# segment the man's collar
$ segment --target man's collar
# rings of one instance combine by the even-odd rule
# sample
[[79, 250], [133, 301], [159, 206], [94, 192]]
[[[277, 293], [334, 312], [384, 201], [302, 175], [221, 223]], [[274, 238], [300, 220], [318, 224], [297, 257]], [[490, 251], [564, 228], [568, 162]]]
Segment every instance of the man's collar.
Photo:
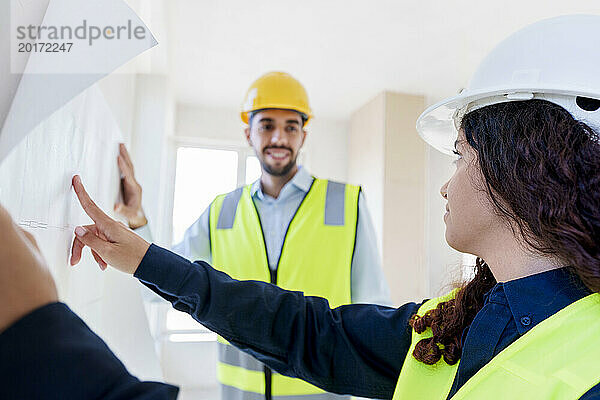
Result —
[[[300, 166], [297, 172], [291, 180], [286, 185], [292, 184], [299, 189], [306, 193], [309, 191], [313, 181], [313, 177], [311, 175], [306, 169]], [[262, 198], [262, 190], [260, 178], [252, 184], [250, 192], [251, 196], [255, 196], [259, 191]]]

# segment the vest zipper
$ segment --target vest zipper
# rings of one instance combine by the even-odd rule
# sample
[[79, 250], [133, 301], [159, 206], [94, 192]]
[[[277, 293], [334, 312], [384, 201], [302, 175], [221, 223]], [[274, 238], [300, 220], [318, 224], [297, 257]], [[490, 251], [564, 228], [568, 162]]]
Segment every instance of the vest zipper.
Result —
[[270, 368], [265, 365], [264, 367], [265, 381], [265, 399], [268, 400], [272, 400], [272, 372]]
[[[314, 176], [309, 189], [306, 193], [289, 223], [284, 236], [279, 259], [275, 270], [271, 270], [269, 266], [268, 249], [267, 251], [266, 241], [260, 218], [260, 216], [252, 198], [251, 201], [254, 207], [259, 224], [261, 229], [261, 233], [263, 240], [265, 252], [265, 257], [270, 274], [270, 283], [277, 285], [277, 274], [283, 250], [289, 229], [293, 221], [312, 188], [316, 180]], [[265, 400], [272, 400], [272, 370], [265, 365], [264, 367], [265, 381]]]
[[[265, 365], [264, 367], [265, 381], [265, 400], [272, 400], [272, 371], [269, 367]], [[269, 268], [270, 274], [270, 283], [276, 284], [277, 280], [277, 270], [270, 270]]]

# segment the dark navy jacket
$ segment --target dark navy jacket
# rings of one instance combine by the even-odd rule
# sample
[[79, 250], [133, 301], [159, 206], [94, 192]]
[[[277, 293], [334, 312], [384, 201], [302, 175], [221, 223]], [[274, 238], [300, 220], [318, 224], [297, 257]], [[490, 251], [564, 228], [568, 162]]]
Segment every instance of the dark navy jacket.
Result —
[[[381, 306], [356, 304], [330, 309], [326, 300], [284, 290], [266, 283], [254, 281], [238, 282], [202, 262], [192, 263], [152, 244], [134, 276], [170, 302], [177, 309], [189, 313], [197, 320], [281, 373], [306, 380], [328, 391], [365, 397], [391, 398], [411, 339], [408, 321], [421, 304], [409, 303], [396, 309]], [[1, 379], [0, 399], [7, 386], [31, 386], [33, 376], [37, 376], [42, 389], [55, 392], [61, 390], [76, 394], [96, 392], [107, 393], [111, 396], [59, 396], [55, 398], [173, 398], [177, 390], [171, 386], [139, 382], [129, 375], [103, 343], [75, 316], [63, 305], [55, 304], [36, 311], [0, 335]], [[463, 354], [449, 398], [484, 365], [503, 349], [534, 326], [573, 302], [590, 293], [567, 269], [559, 269], [496, 285], [486, 296], [485, 305], [462, 335]], [[580, 398], [585, 400], [600, 399], [600, 383]], [[18, 366], [13, 369], [5, 356]], [[55, 360], [50, 364], [42, 362], [45, 358]], [[37, 340], [36, 346], [26, 345]]]

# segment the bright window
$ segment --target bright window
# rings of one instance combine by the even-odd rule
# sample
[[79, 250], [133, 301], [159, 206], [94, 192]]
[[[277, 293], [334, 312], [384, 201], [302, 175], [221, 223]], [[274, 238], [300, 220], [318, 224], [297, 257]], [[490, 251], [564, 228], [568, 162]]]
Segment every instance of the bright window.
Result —
[[186, 229], [198, 219], [201, 214], [210, 204], [218, 194], [230, 192], [237, 187], [238, 155], [236, 151], [186, 147], [180, 147], [177, 151], [176, 173], [173, 212], [173, 244], [178, 243], [182, 240]]

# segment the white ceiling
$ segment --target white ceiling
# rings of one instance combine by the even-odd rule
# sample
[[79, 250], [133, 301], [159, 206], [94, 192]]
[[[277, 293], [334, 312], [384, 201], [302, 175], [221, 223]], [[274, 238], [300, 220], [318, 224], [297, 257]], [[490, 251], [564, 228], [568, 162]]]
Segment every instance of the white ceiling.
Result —
[[502, 1], [476, 0], [427, 1], [373, 0], [292, 1], [286, 0], [250, 1], [234, 0], [167, 0], [169, 72], [173, 82], [177, 101], [206, 107], [235, 108], [239, 106], [247, 88], [253, 80], [267, 71], [278, 70], [289, 72], [306, 86], [316, 116], [332, 119], [345, 119], [355, 110], [382, 90], [389, 90], [426, 95], [430, 102], [453, 94], [466, 85], [477, 64], [492, 47], [510, 33], [536, 20], [563, 14], [582, 13], [600, 14], [600, 2], [596, 0], [506, 0]]

